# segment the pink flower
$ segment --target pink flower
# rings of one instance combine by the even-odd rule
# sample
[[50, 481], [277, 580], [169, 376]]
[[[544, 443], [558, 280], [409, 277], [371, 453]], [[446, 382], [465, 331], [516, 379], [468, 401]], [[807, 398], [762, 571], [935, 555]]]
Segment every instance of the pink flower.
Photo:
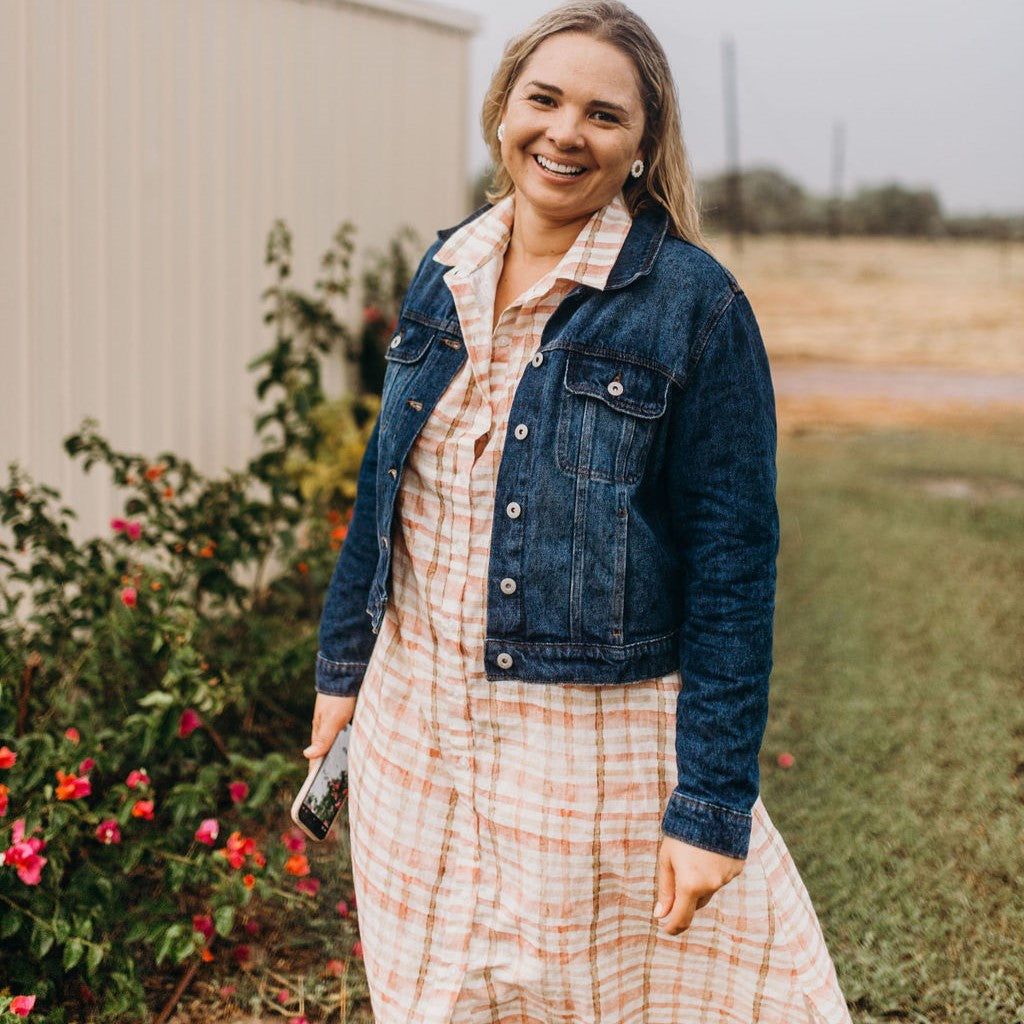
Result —
[[15, 764], [18, 755], [5, 745], [0, 748], [0, 768], [6, 769], [11, 767]]
[[56, 774], [58, 782], [55, 792], [57, 799], [62, 801], [81, 798], [91, 794], [91, 785], [87, 776], [83, 775], [76, 776], [72, 774], [66, 774], [58, 770]]
[[37, 997], [34, 995], [20, 995], [14, 997], [11, 1002], [9, 1008], [10, 1012], [18, 1016], [27, 1017], [33, 1008]]
[[64, 734], [65, 738], [74, 745], [77, 745], [80, 741], [80, 735], [77, 729], [73, 727], [69, 727]]
[[45, 847], [44, 840], [34, 837], [24, 838], [24, 819], [18, 819], [12, 827], [12, 845], [4, 854], [3, 863], [14, 866], [22, 882], [27, 885], [40, 884], [41, 870], [47, 859], [39, 855], [39, 851]]
[[97, 826], [96, 835], [98, 841], [106, 845], [117, 844], [121, 843], [121, 833], [117, 822], [113, 819], [108, 819], [103, 821]]
[[236, 831], [229, 836], [225, 847], [217, 852], [228, 860], [232, 867], [239, 868], [243, 865], [245, 858], [253, 853], [255, 849], [255, 840], [250, 837], [243, 837], [240, 832]]
[[289, 1019], [288, 1024], [309, 1024], [308, 1019], [304, 1015], [295, 1017]]
[[116, 532], [126, 534], [131, 541], [137, 541], [141, 535], [141, 524], [136, 521], [130, 521], [118, 518], [110, 520], [110, 528]]
[[279, 1003], [283, 1005], [287, 1003], [291, 998], [291, 992], [287, 989], [282, 989], [277, 993], [276, 998]]
[[209, 846], [213, 846], [219, 834], [219, 824], [216, 818], [209, 818], [202, 821], [194, 836], [195, 840]]
[[130, 771], [126, 779], [126, 784], [129, 788], [134, 789], [141, 787], [147, 787], [150, 783], [150, 779], [145, 769], [135, 769]]
[[230, 783], [228, 787], [231, 800], [235, 803], [240, 803], [245, 800], [249, 792], [249, 787], [245, 782], [236, 780]]
[[311, 877], [300, 879], [296, 884], [296, 890], [302, 894], [316, 895], [320, 888], [321, 883], [316, 879]]
[[795, 763], [795, 759], [794, 755], [788, 752], [783, 752], [778, 755], [777, 762], [779, 766], [785, 769], [792, 767]]
[[131, 812], [131, 816], [135, 818], [141, 818], [147, 820], [153, 820], [154, 816], [154, 801], [141, 799], [134, 802]]
[[197, 932], [203, 935], [208, 942], [214, 936], [214, 925], [212, 919], [209, 915], [193, 915], [193, 931]]
[[360, 941], [356, 941], [352, 948], [352, 955], [359, 959], [363, 959], [363, 949], [362, 945]]
[[126, 607], [133, 608], [137, 606], [137, 591], [135, 587], [127, 586], [121, 592], [121, 600]]
[[346, 971], [346, 965], [341, 959], [329, 959], [325, 966], [325, 973], [334, 977], [339, 977]]
[[227, 999], [234, 995], [237, 991], [237, 987], [234, 985], [224, 985], [219, 989], [219, 993], [222, 999]]
[[339, 915], [344, 918], [348, 917], [350, 913], [350, 909], [348, 903], [344, 900], [339, 900], [336, 905], [336, 909]]
[[283, 844], [291, 851], [300, 853], [304, 852], [305, 846], [305, 839], [301, 832], [296, 829], [292, 829], [287, 833], [283, 834], [281, 838]]
[[246, 945], [237, 945], [232, 951], [232, 955], [237, 963], [241, 965], [247, 962], [250, 957], [250, 948]]
[[181, 714], [179, 721], [178, 734], [180, 738], [186, 738], [202, 725], [202, 720], [195, 710], [191, 708], [186, 708]]
[[9, 803], [9, 789], [5, 784], [0, 784], [0, 818], [6, 815]]
[[254, 936], [260, 933], [260, 926], [259, 922], [253, 919], [249, 919], [244, 924], [244, 928], [247, 933]]
[[80, 763], [78, 770], [79, 775], [85, 775], [95, 767], [95, 760], [89, 756]]

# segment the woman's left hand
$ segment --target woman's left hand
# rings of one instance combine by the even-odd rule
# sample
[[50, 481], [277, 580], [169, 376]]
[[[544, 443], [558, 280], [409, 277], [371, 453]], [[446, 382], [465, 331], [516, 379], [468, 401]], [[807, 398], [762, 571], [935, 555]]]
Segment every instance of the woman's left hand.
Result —
[[695, 847], [675, 838], [665, 836], [662, 840], [658, 856], [658, 901], [653, 912], [669, 935], [677, 935], [689, 927], [696, 910], [706, 905], [714, 894], [742, 871], [745, 861]]

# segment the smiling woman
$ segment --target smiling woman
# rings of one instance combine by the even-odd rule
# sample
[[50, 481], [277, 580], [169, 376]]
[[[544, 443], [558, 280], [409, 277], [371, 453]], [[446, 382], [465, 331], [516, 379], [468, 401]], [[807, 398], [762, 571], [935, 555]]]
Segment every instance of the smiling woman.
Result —
[[380, 416], [364, 460], [352, 523], [328, 592], [321, 625], [311, 757], [321, 756], [352, 715], [350, 825], [365, 963], [377, 1024], [537, 1024], [541, 1022], [843, 1024], [850, 1020], [814, 914], [788, 853], [758, 798], [757, 757], [767, 709], [777, 545], [774, 407], [768, 365], [755, 320], [737, 283], [703, 250], [671, 76], [662, 49], [645, 24], [621, 3], [586, 0], [553, 10], [507, 46], [484, 106], [483, 126], [498, 162], [492, 202], [430, 247], [410, 285], [390, 348]]

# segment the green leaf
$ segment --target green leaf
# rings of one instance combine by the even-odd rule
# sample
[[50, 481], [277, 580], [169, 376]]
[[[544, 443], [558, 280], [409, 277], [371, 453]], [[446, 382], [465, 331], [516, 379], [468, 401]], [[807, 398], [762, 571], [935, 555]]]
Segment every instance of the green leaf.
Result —
[[0, 920], [0, 939], [8, 938], [17, 933], [21, 926], [23, 920], [21, 915], [17, 910], [9, 909]]
[[175, 943], [183, 933], [183, 927], [180, 923], [176, 923], [169, 926], [165, 931], [157, 947], [155, 955], [155, 959], [158, 964], [162, 962], [170, 952]]
[[231, 906], [223, 906], [214, 910], [213, 917], [216, 932], [223, 937], [228, 937], [233, 929], [235, 913], [235, 909]]
[[93, 944], [88, 947], [87, 958], [87, 967], [90, 974], [94, 974], [98, 968], [105, 954], [105, 947], [98, 944]]
[[36, 922], [33, 929], [29, 945], [30, 953], [36, 958], [40, 960], [44, 958], [54, 944], [54, 934], [50, 928], [40, 922]]
[[73, 938], [64, 946], [63, 955], [63, 966], [65, 971], [69, 970], [75, 966], [81, 959], [85, 950], [83, 942], [78, 938]]
[[166, 707], [173, 703], [174, 699], [173, 695], [161, 690], [155, 690], [146, 694], [137, 701], [139, 705], [145, 707]]

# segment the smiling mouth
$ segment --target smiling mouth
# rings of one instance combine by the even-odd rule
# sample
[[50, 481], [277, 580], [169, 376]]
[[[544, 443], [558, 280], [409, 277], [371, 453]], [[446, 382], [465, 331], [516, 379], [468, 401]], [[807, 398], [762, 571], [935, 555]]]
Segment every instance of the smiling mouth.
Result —
[[534, 159], [536, 163], [548, 172], [568, 178], [573, 178], [581, 175], [585, 172], [586, 168], [570, 165], [562, 164], [538, 154], [534, 154]]

